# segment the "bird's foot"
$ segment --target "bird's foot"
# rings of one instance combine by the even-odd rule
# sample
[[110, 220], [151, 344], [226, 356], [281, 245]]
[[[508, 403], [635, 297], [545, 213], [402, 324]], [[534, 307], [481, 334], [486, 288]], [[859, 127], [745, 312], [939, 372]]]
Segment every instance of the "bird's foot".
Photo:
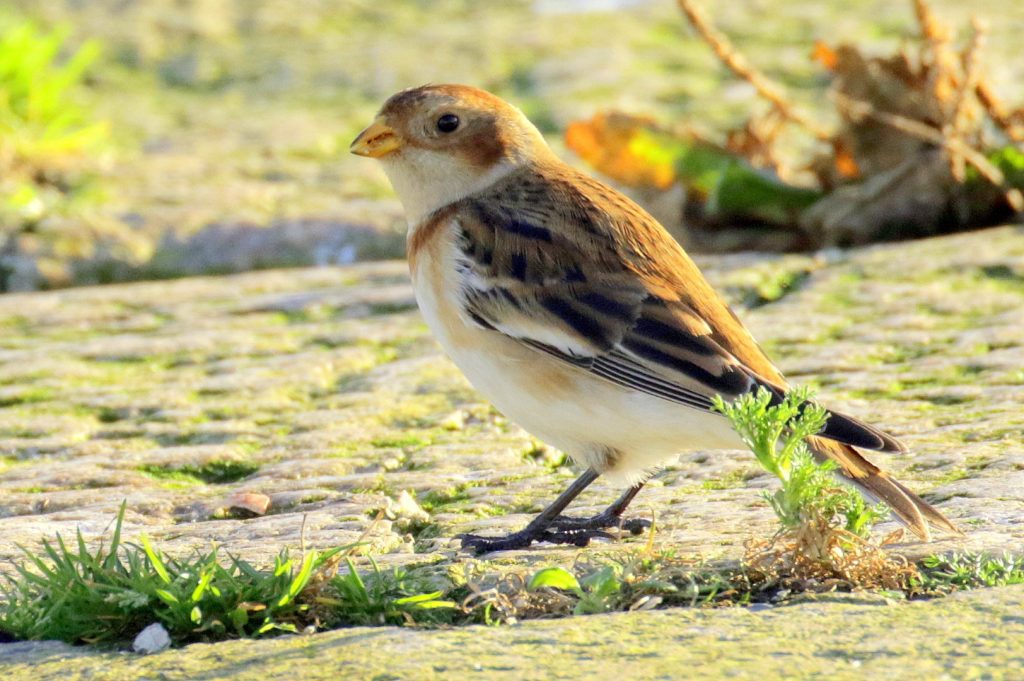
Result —
[[635, 535], [642, 532], [651, 525], [650, 521], [637, 518], [624, 520], [619, 516], [605, 512], [589, 518], [575, 518], [564, 516], [558, 516], [545, 527], [533, 529], [528, 528], [500, 537], [486, 537], [470, 534], [461, 535], [463, 549], [472, 549], [477, 555], [496, 551], [526, 549], [536, 542], [573, 545], [584, 548], [594, 538], [613, 539], [613, 535], [604, 530], [608, 528], [621, 528]]
[[537, 534], [525, 530], [498, 537], [484, 537], [472, 534], [466, 534], [460, 535], [462, 548], [472, 550], [478, 555], [494, 551], [526, 549], [537, 539]]
[[477, 555], [497, 551], [525, 549], [537, 542], [546, 542], [556, 544], [567, 544], [585, 548], [593, 538], [601, 538], [612, 539], [612, 535], [598, 528], [559, 528], [550, 527], [534, 530], [526, 529], [503, 536], [497, 537], [483, 537], [478, 535], [468, 534], [461, 535], [462, 548], [473, 550]]
[[634, 535], [638, 535], [651, 526], [651, 520], [639, 518], [632, 518], [624, 519], [619, 515], [606, 511], [587, 518], [579, 518], [560, 515], [553, 520], [550, 526], [551, 530], [564, 531], [597, 530], [611, 528], [618, 528], [629, 532]]

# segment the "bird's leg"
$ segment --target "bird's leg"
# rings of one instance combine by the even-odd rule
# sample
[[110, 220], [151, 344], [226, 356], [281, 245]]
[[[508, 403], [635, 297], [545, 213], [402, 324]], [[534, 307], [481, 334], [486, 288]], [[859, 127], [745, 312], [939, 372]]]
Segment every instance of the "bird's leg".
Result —
[[622, 520], [621, 516], [645, 483], [641, 482], [631, 487], [606, 509], [597, 515], [587, 518], [576, 518], [564, 516], [558, 516], [551, 523], [550, 527], [556, 532], [565, 532], [595, 530], [617, 527], [628, 531], [634, 534], [639, 534], [651, 524], [649, 520], [636, 518]]
[[546, 508], [535, 517], [524, 529], [502, 537], [489, 538], [470, 534], [461, 535], [463, 548], [473, 549], [478, 554], [494, 551], [526, 548], [536, 541], [551, 541], [557, 543], [570, 543], [585, 547], [589, 542], [590, 536], [584, 536], [585, 533], [576, 533], [571, 537], [567, 536], [563, 538], [560, 533], [550, 531], [551, 524], [571, 502], [599, 476], [597, 472], [589, 468], [581, 475]]

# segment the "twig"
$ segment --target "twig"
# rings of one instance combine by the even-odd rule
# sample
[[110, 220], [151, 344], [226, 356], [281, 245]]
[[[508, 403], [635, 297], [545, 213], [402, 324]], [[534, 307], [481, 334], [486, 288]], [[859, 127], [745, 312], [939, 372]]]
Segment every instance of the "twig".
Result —
[[1024, 212], [1024, 197], [1018, 189], [1006, 186], [1004, 174], [981, 153], [960, 139], [946, 137], [939, 130], [922, 122], [896, 114], [878, 110], [868, 102], [851, 98], [838, 92], [832, 93], [838, 107], [846, 110], [852, 118], [869, 118], [941, 148], [948, 154], [952, 151], [961, 155], [966, 162], [971, 164], [989, 182], [1003, 190], [1007, 201], [1016, 212]]
[[960, 84], [962, 63], [953, 47], [953, 31], [936, 17], [925, 0], [914, 0], [915, 14], [921, 29], [921, 36], [924, 43], [921, 49], [920, 61], [926, 77], [925, 90], [931, 97], [936, 107], [936, 114], [949, 121], [947, 105], [956, 97], [956, 91]]
[[934, 15], [930, 7], [925, 0], [914, 0], [915, 15], [918, 21], [922, 31], [922, 36], [931, 45], [933, 50], [940, 49], [951, 41], [951, 37], [949, 31]]
[[826, 141], [832, 138], [831, 133], [804, 113], [794, 108], [792, 104], [786, 97], [781, 87], [771, 81], [762, 73], [754, 67], [736, 50], [727, 37], [713, 26], [702, 8], [691, 0], [677, 0], [677, 4], [699, 35], [710, 47], [719, 60], [737, 76], [751, 84], [759, 95], [772, 104], [782, 117], [807, 129], [820, 140]]
[[306, 525], [308, 514], [303, 512], [302, 519], [300, 529], [300, 548], [301, 552], [305, 557], [306, 551]]
[[[968, 93], [973, 93], [979, 78], [980, 55], [987, 27], [978, 17], [972, 17], [972, 36], [961, 58], [963, 73], [954, 95], [948, 121], [944, 128], [945, 137], [965, 141], [969, 122], [969, 112], [965, 107]], [[965, 160], [962, 154], [950, 147], [948, 155], [951, 173], [956, 180], [962, 183], [965, 178]]]
[[1024, 143], [1024, 122], [1018, 121], [1021, 117], [1020, 111], [1012, 112], [1008, 110], [986, 81], [979, 81], [975, 87], [975, 94], [993, 122], [1006, 134], [1011, 141], [1018, 143]]
[[348, 556], [352, 554], [358, 547], [365, 545], [366, 540], [376, 527], [385, 517], [385, 509], [380, 509], [369, 525], [354, 543], [350, 544], [348, 549], [344, 551], [341, 555]]

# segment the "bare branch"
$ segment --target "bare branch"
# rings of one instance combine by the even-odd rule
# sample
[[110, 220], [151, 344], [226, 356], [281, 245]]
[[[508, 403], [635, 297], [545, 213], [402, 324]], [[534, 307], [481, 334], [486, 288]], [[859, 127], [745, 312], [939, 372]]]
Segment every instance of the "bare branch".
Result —
[[[968, 93], [973, 93], [979, 80], [980, 68], [980, 52], [982, 48], [987, 27], [979, 18], [974, 17], [971, 24], [972, 28], [971, 38], [961, 57], [963, 73], [954, 94], [947, 124], [943, 127], [946, 138], [954, 138], [965, 143], [969, 125], [969, 109], [965, 106], [968, 101]], [[959, 183], [965, 180], [965, 160], [962, 154], [950, 146], [948, 156], [952, 174]]]
[[1021, 111], [1013, 112], [1009, 111], [992, 89], [987, 81], [981, 80], [975, 87], [975, 92], [980, 102], [992, 120], [1007, 136], [1012, 141], [1019, 144], [1024, 144], [1024, 121], [1019, 121]]
[[805, 128], [823, 142], [832, 138], [831, 133], [807, 115], [794, 107], [781, 88], [753, 66], [736, 50], [727, 37], [715, 28], [711, 23], [703, 9], [692, 0], [677, 0], [677, 4], [699, 35], [710, 47], [719, 60], [737, 76], [752, 85], [760, 96], [772, 104], [782, 117]]

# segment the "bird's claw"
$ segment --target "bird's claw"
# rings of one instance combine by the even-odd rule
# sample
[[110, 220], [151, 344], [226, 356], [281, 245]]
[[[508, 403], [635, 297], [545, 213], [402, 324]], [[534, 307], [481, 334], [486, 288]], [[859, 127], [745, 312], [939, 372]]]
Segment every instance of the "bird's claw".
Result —
[[537, 542], [572, 545], [585, 548], [594, 538], [615, 539], [614, 535], [604, 530], [614, 527], [621, 528], [635, 535], [639, 534], [652, 523], [648, 520], [635, 518], [625, 520], [610, 514], [600, 514], [591, 518], [575, 518], [559, 516], [547, 527], [533, 531], [523, 530], [500, 537], [486, 537], [470, 534], [461, 535], [462, 548], [472, 550], [478, 555], [497, 551], [525, 549]]
[[566, 516], [558, 516], [552, 521], [550, 528], [563, 531], [616, 528], [626, 531], [634, 535], [638, 535], [651, 526], [651, 520], [640, 518], [632, 518], [624, 519], [620, 516], [605, 512], [588, 518], [578, 518]]
[[478, 535], [468, 534], [461, 535], [461, 548], [473, 550], [476, 555], [497, 551], [523, 549], [527, 548], [537, 539], [524, 531], [520, 531], [500, 537], [483, 537]]

